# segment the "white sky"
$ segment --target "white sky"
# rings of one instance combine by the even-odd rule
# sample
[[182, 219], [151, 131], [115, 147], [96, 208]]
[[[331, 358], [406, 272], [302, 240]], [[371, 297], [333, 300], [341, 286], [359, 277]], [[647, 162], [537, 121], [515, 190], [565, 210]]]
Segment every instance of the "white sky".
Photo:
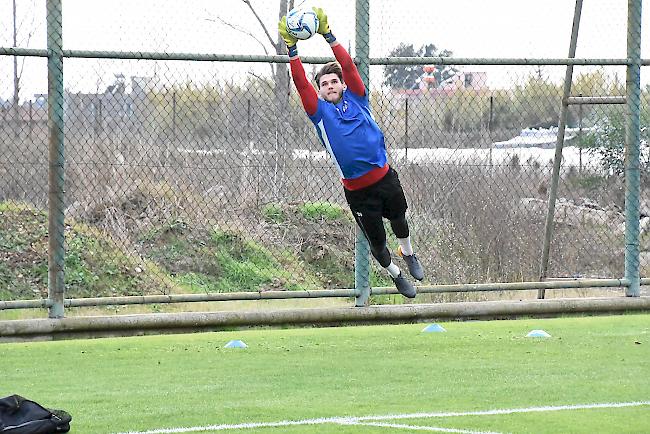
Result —
[[[431, 42], [439, 48], [452, 50], [455, 57], [537, 57], [546, 58], [567, 57], [575, 1], [570, 0], [371, 0], [371, 56], [384, 56], [400, 42], [413, 43], [416, 47]], [[137, 51], [161, 51], [234, 54], [265, 54], [260, 43], [218, 21], [217, 17], [251, 32], [271, 51], [266, 37], [248, 7], [240, 0], [63, 0], [64, 49]], [[116, 73], [147, 76], [158, 75], [169, 81], [194, 81], [207, 82], [218, 79], [237, 79], [250, 70], [264, 74], [270, 69], [266, 65], [193, 62], [168, 62], [65, 59], [66, 88], [86, 92], [104, 89]], [[586, 0], [584, 4], [576, 57], [595, 58], [626, 58], [627, 0]], [[46, 48], [44, 0], [18, 0], [18, 47]], [[351, 43], [354, 52], [354, 0], [306, 1], [297, 0], [296, 4], [319, 4], [329, 14], [332, 30], [346, 47]], [[28, 59], [24, 67], [21, 98], [30, 98], [35, 93], [45, 93], [47, 88], [46, 63], [44, 59]], [[503, 68], [471, 67], [476, 70], [487, 70], [494, 85], [522, 78], [531, 72], [532, 67], [513, 67]], [[277, 34], [278, 0], [251, 0], [273, 37]], [[0, 0], [0, 46], [12, 46], [12, 0]], [[0, 56], [0, 98], [10, 98], [13, 91], [13, 62], [11, 57]], [[330, 55], [329, 47], [319, 38], [299, 43], [300, 55]], [[643, 14], [642, 57], [650, 58], [650, 6], [646, 2]], [[552, 77], [563, 77], [564, 67], [549, 67], [544, 70]], [[649, 83], [650, 67], [642, 69], [642, 82]], [[381, 68], [373, 68], [373, 80], [381, 80]], [[624, 78], [624, 67], [615, 71]], [[30, 30], [33, 34], [27, 43]]]

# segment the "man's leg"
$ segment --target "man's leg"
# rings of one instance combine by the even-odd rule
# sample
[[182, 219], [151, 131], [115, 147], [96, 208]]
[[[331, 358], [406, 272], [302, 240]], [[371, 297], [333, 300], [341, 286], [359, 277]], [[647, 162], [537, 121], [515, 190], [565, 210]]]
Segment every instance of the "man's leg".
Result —
[[386, 182], [382, 184], [383, 208], [383, 216], [389, 219], [392, 229], [398, 240], [399, 246], [398, 252], [407, 264], [410, 273], [416, 280], [423, 280], [424, 276], [423, 269], [419, 261], [414, 252], [411, 244], [409, 228], [405, 215], [408, 207], [406, 199], [397, 172], [392, 168], [385, 178]]
[[370, 216], [362, 212], [352, 210], [354, 217], [358, 225], [361, 229], [369, 243], [372, 254], [383, 268], [388, 268], [392, 261], [390, 253], [387, 247], [386, 240], [386, 235], [383, 224], [382, 218], [380, 215]]
[[415, 289], [411, 283], [403, 277], [398, 266], [392, 262], [391, 256], [386, 243], [386, 234], [384, 228], [382, 217], [379, 215], [366, 215], [361, 212], [352, 210], [355, 220], [368, 240], [373, 257], [377, 260], [382, 267], [386, 269], [401, 294], [409, 298], [415, 297], [416, 293]]
[[399, 246], [398, 253], [405, 261], [408, 267], [410, 274], [416, 279], [421, 281], [424, 277], [423, 269], [413, 250], [410, 238], [410, 235], [407, 221], [405, 215], [403, 215], [390, 221], [392, 229], [398, 240]]

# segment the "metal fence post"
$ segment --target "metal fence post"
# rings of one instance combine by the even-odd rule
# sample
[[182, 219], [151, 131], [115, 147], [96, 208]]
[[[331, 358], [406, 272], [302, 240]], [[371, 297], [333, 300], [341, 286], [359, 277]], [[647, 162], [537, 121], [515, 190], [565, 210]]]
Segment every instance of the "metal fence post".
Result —
[[48, 297], [52, 304], [49, 309], [49, 318], [62, 318], [64, 314], [64, 293], [65, 287], [64, 274], [64, 129], [63, 108], [64, 104], [63, 73], [62, 20], [62, 0], [47, 0], [46, 5], [47, 10], [48, 90], [49, 165], [48, 237]]
[[625, 182], [626, 186], [625, 203], [625, 276], [630, 282], [630, 286], [626, 288], [626, 296], [638, 297], [640, 293], [639, 240], [640, 229], [639, 222], [640, 211], [639, 207], [640, 185], [640, 101], [641, 97], [640, 86], [641, 52], [641, 20], [642, 4], [641, 0], [628, 0], [627, 58], [631, 63], [627, 65], [626, 82], [626, 94], [627, 108], [625, 162]]
[[[367, 91], [369, 93], [369, 16], [369, 0], [356, 0], [356, 19], [355, 42], [356, 60], [358, 69]], [[369, 275], [370, 273], [370, 251], [368, 242], [360, 228], [356, 225], [355, 232], [356, 236], [355, 247], [355, 289], [356, 295], [355, 306], [364, 306], [368, 304], [370, 293]]]
[[[545, 225], [545, 232], [540, 265], [540, 281], [544, 281], [547, 276], [550, 251], [550, 246], [553, 234], [558, 185], [559, 182], [566, 123], [568, 112], [568, 100], [571, 90], [573, 71], [573, 65], [567, 65], [564, 82], [561, 109], [558, 124], [558, 130], [555, 150], [554, 161], [551, 184], [548, 199], [548, 207]], [[575, 58], [582, 8], [582, 0], [576, 0], [572, 28], [568, 58]], [[538, 299], [543, 299], [545, 296], [545, 290], [541, 288], [538, 292]]]
[[404, 137], [405, 157], [405, 161], [408, 162], [408, 155], [409, 135], [409, 128], [408, 124], [409, 110], [409, 101], [407, 97], [405, 100], [405, 132]]

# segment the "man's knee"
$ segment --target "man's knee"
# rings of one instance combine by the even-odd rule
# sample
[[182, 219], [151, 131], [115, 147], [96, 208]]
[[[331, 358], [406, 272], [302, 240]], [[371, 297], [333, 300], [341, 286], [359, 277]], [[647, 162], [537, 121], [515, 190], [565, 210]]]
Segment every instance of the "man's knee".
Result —
[[399, 238], [407, 238], [409, 235], [409, 229], [407, 221], [405, 215], [402, 216], [395, 219], [390, 220], [391, 226], [396, 237]]
[[375, 246], [371, 245], [371, 251], [373, 255], [382, 267], [387, 267], [391, 262], [391, 257], [390, 253], [387, 248], [385, 242], [380, 246]]

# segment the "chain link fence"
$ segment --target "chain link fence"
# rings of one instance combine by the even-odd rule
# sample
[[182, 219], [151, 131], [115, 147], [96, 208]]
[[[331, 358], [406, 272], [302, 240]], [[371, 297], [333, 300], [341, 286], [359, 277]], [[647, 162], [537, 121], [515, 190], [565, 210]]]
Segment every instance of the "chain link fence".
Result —
[[[277, 19], [298, 2], [193, 2], [190, 8], [178, 1], [100, 2], [63, 1], [63, 49], [86, 54], [64, 58], [65, 226], [65, 296], [70, 298], [153, 294], [354, 288], [354, 227], [337, 174], [304, 112], [285, 63], [274, 61], [210, 61], [200, 56], [252, 54], [249, 60], [285, 52], [277, 37]], [[384, 132], [390, 162], [399, 172], [409, 203], [409, 218], [414, 246], [426, 270], [426, 284], [538, 281], [565, 66], [555, 64], [501, 65], [440, 64], [437, 58], [566, 58], [574, 9], [562, 0], [535, 5], [503, 0], [484, 5], [466, 1], [443, 6], [423, 1], [392, 2], [370, 1], [370, 57], [432, 57], [431, 64], [372, 64], [369, 73], [371, 103], [376, 120]], [[30, 54], [0, 56], [0, 300], [48, 297], [48, 126], [46, 3], [40, 0], [0, 2], [0, 46], [32, 49]], [[574, 105], [569, 108], [548, 274], [552, 278], [618, 278], [624, 275], [624, 167], [625, 107], [621, 105]], [[576, 58], [626, 59], [627, 1], [610, 0], [584, 6]], [[625, 96], [626, 67], [602, 61], [602, 65], [574, 66], [572, 96]], [[649, 244], [645, 229], [650, 217], [647, 181], [650, 87], [642, 74], [641, 123], [641, 276], [647, 276]], [[332, 0], [323, 5], [336, 38], [355, 56], [355, 3]], [[120, 59], [105, 52], [166, 53], [196, 53], [195, 60]], [[298, 45], [302, 57], [332, 57], [328, 46], [319, 36]], [[391, 286], [388, 276], [373, 263], [371, 286]], [[649, 18], [645, 10], [642, 40], [648, 40]], [[313, 77], [320, 64], [305, 62], [308, 76]], [[393, 252], [397, 240], [388, 238]]]

